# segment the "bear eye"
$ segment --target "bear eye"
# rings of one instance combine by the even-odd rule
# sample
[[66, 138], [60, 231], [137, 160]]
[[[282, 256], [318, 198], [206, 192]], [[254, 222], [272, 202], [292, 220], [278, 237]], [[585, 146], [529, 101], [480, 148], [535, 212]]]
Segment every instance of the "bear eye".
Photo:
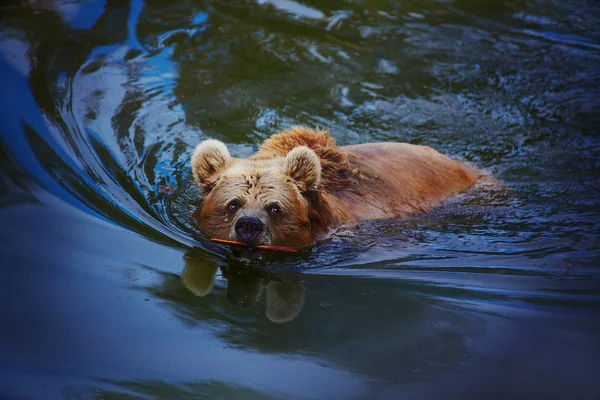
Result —
[[281, 211], [280, 205], [276, 203], [272, 203], [267, 206], [267, 208], [268, 212], [272, 215], [276, 215], [280, 213]]
[[227, 211], [233, 213], [237, 211], [241, 206], [242, 205], [240, 200], [238, 199], [232, 199], [227, 205]]

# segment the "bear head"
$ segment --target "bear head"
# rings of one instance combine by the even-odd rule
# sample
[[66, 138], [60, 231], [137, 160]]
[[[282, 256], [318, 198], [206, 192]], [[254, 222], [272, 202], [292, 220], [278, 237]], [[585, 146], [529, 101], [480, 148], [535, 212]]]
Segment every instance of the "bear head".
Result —
[[223, 238], [244, 242], [250, 245], [264, 245], [298, 247], [311, 244], [313, 240], [309, 215], [311, 193], [318, 192], [321, 182], [321, 161], [315, 152], [306, 146], [296, 146], [284, 156], [261, 160], [241, 159], [232, 157], [224, 143], [211, 139], [201, 143], [196, 147], [191, 160], [193, 175], [204, 196], [204, 201], [197, 215], [200, 228], [204, 233], [212, 237]]

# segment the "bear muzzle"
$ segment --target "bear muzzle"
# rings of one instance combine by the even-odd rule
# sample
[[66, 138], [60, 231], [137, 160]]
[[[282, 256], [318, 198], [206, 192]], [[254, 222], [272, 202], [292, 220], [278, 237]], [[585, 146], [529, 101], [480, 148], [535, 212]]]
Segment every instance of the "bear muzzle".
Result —
[[259, 218], [252, 216], [242, 216], [236, 221], [234, 230], [236, 237], [235, 239], [240, 240], [248, 244], [261, 244], [256, 242], [263, 233], [265, 229], [265, 225]]

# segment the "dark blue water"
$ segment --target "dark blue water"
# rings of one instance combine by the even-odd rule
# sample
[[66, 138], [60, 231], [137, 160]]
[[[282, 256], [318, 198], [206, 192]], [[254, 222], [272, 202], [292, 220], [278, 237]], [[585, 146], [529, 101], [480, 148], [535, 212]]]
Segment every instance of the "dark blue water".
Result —
[[[600, 5], [595, 2], [477, 1], [332, 2], [264, 1], [107, 1], [71, 2], [33, 0], [0, 5], [0, 399], [231, 398], [390, 399], [403, 398], [600, 398]], [[292, 124], [326, 127], [341, 145], [378, 141], [398, 141], [428, 145], [480, 168], [499, 181], [483, 183], [427, 214], [394, 221], [365, 222], [297, 255], [270, 255], [250, 266], [239, 262], [228, 250], [209, 244], [194, 225], [192, 213], [203, 199], [193, 183], [188, 161], [195, 144], [208, 137], [223, 140], [237, 157], [252, 155], [264, 138]]]

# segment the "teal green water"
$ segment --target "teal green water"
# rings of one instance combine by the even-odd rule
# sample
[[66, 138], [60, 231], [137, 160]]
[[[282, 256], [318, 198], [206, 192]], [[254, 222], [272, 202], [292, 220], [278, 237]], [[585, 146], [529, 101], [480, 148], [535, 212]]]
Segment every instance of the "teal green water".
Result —
[[[590, 1], [368, 1], [101, 1], [71, 2], [33, 0], [0, 5], [0, 399], [224, 398], [367, 399], [428, 398], [600, 398], [600, 51], [600, 5]], [[235, 156], [249, 156], [267, 136], [294, 123], [328, 128], [340, 145], [393, 140], [426, 145], [481, 168], [501, 181], [499, 186], [480, 185], [427, 214], [394, 221], [365, 222], [297, 255], [271, 255], [247, 266], [226, 249], [209, 244], [193, 224], [192, 213], [202, 199], [190, 178], [189, 159], [195, 144], [208, 137], [224, 141]]]

